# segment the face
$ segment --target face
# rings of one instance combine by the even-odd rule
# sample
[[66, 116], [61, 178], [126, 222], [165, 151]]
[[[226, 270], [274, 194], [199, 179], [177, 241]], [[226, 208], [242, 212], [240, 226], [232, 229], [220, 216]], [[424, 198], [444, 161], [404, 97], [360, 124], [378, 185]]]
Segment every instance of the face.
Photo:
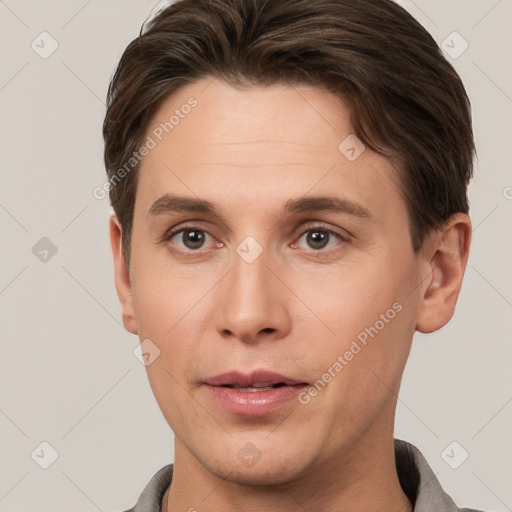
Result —
[[[218, 476], [242, 483], [286, 483], [317, 471], [323, 471], [392, 435], [396, 396], [417, 320], [425, 275], [430, 274], [427, 259], [412, 250], [406, 205], [399, 191], [397, 173], [388, 160], [361, 146], [353, 135], [347, 108], [339, 98], [314, 88], [279, 86], [236, 89], [219, 79], [198, 81], [173, 94], [162, 104], [147, 130], [149, 149], [141, 164], [135, 205], [129, 280], [123, 306], [125, 326], [160, 355], [146, 367], [155, 397], [176, 438], [176, 455]], [[256, 385], [244, 390], [233, 388], [235, 384]]]

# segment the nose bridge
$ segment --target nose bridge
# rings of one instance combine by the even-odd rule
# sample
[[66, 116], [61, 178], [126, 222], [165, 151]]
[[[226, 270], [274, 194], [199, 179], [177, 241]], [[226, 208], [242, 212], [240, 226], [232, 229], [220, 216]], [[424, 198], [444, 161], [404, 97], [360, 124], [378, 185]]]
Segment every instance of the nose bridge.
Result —
[[280, 331], [287, 328], [288, 322], [288, 314], [282, 300], [282, 295], [276, 287], [275, 277], [268, 267], [272, 265], [269, 251], [258, 249], [252, 240], [245, 240], [238, 246], [236, 251], [233, 255], [233, 265], [232, 270], [224, 283], [223, 299], [218, 311], [217, 329], [225, 335], [229, 333], [238, 338], [245, 341], [255, 340], [262, 331], [269, 332]]
[[[268, 290], [268, 278], [269, 271], [267, 268], [269, 258], [265, 255], [260, 255], [252, 261], [247, 259], [239, 254], [244, 248], [241, 244], [238, 248], [238, 250], [233, 262], [233, 270], [231, 273], [231, 286], [234, 294], [237, 295], [241, 306], [246, 302], [254, 303], [255, 307], [259, 301], [260, 306], [265, 304], [266, 294]], [[246, 250], [248, 245], [245, 245]]]
[[269, 293], [269, 278], [271, 274], [267, 267], [268, 261], [268, 256], [261, 254], [254, 261], [248, 260], [241, 256], [238, 252], [234, 258], [230, 286], [235, 308], [233, 311], [238, 311], [239, 319], [248, 318], [263, 317], [268, 308]]

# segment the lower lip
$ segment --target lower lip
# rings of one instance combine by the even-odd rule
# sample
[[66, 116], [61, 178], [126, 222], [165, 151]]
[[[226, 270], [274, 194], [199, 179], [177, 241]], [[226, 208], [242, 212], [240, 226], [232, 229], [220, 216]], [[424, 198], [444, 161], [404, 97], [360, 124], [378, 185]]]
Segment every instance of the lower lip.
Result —
[[219, 404], [232, 413], [250, 416], [255, 416], [268, 414], [277, 410], [287, 402], [297, 397], [300, 392], [308, 386], [305, 384], [298, 385], [288, 385], [263, 391], [239, 391], [228, 387], [205, 385], [211, 395], [216, 399]]

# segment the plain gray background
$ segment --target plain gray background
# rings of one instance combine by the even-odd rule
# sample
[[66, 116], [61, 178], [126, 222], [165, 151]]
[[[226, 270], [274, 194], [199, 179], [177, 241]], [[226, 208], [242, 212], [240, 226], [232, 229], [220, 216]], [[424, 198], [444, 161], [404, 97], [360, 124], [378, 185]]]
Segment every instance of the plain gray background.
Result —
[[[1, 346], [0, 377], [0, 511], [117, 511], [132, 506], [153, 473], [173, 459], [173, 437], [155, 402], [143, 366], [132, 353], [139, 340], [124, 330], [115, 291], [107, 225], [110, 208], [107, 200], [96, 200], [91, 191], [104, 183], [101, 127], [108, 81], [124, 48], [137, 35], [143, 21], [162, 4], [146, 0], [0, 0], [1, 67], [0, 77], [1, 158], [0, 221], [2, 240], [0, 284]], [[448, 493], [461, 505], [499, 511], [512, 510], [512, 398], [511, 379], [512, 245], [511, 241], [512, 177], [510, 170], [512, 151], [511, 0], [459, 0], [453, 1], [402, 0], [402, 4], [432, 33], [462, 76], [472, 102], [479, 159], [470, 193], [474, 240], [456, 315], [448, 326], [433, 335], [417, 335], [403, 381], [397, 413], [396, 436], [411, 441], [421, 449]], [[48, 442], [59, 457], [46, 469], [39, 466], [51, 463], [52, 448], [40, 443]]]

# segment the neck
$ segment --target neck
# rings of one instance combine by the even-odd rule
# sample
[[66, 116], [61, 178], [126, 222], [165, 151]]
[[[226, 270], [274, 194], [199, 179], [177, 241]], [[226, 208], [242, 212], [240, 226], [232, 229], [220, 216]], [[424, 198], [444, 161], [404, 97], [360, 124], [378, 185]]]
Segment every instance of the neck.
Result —
[[296, 512], [300, 510], [321, 510], [327, 512], [351, 512], [363, 510], [367, 512], [413, 512], [413, 507], [401, 489], [396, 470], [393, 438], [391, 433], [384, 443], [381, 436], [373, 436], [368, 431], [365, 436], [330, 458], [311, 465], [301, 477], [281, 485], [271, 486], [254, 486], [241, 484], [228, 478], [219, 478], [198, 461], [176, 437], [176, 445], [173, 479], [164, 499], [163, 512], [173, 512], [179, 510], [209, 512], [232, 512], [249, 509], [260, 512], [269, 512], [277, 510], [284, 512]]

